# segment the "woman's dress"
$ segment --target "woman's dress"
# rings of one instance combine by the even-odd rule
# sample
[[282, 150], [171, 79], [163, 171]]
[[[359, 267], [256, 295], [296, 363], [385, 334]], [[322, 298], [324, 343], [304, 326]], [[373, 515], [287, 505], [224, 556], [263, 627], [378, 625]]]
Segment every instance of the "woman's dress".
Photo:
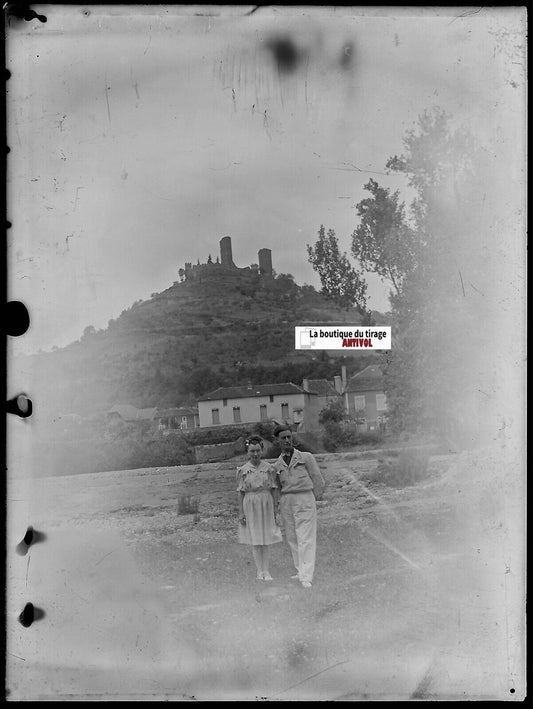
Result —
[[254, 545], [269, 545], [283, 541], [281, 531], [275, 521], [274, 504], [272, 489], [278, 487], [275, 475], [274, 468], [262, 460], [257, 468], [249, 462], [237, 469], [237, 490], [244, 493], [243, 509], [246, 520], [246, 525], [239, 524], [238, 535], [239, 543]]

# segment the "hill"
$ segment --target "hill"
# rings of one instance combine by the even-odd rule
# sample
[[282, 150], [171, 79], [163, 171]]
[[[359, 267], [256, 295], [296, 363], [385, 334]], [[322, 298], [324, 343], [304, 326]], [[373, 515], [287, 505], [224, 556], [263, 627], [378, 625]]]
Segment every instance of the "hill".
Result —
[[[362, 323], [361, 315], [354, 309], [341, 309], [310, 286], [298, 286], [290, 275], [261, 275], [257, 270], [217, 268], [213, 263], [213, 268], [206, 268], [146, 300], [136, 302], [103, 330], [87, 327], [81, 339], [61, 349], [32, 356], [29, 364], [40, 400], [50, 412], [90, 414], [103, 411], [118, 402], [129, 403], [139, 407], [172, 406], [194, 402], [198, 396], [218, 387], [252, 382], [293, 381], [300, 384], [303, 377], [330, 377], [340, 372], [339, 352], [313, 354], [294, 350], [294, 326], [309, 323]], [[359, 353], [354, 356], [340, 358], [350, 374], [375, 361], [379, 354]]]

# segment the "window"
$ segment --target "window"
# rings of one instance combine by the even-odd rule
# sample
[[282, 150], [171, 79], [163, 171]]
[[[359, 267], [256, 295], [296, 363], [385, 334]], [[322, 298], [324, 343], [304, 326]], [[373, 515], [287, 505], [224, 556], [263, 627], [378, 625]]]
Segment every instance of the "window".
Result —
[[182, 430], [187, 429], [188, 425], [187, 422], [187, 418], [186, 416], [182, 416], [181, 420], [181, 424], [180, 427]]
[[260, 421], [267, 421], [267, 405], [265, 404], [259, 406], [260, 412]]
[[281, 416], [282, 420], [285, 420], [289, 418], [289, 407], [288, 403], [282, 403], [281, 406]]
[[216, 425], [220, 423], [219, 416], [219, 410], [217, 407], [216, 409], [212, 409], [212, 422], [215, 426]]
[[358, 395], [354, 396], [354, 408], [356, 412], [360, 411], [364, 411], [366, 403], [364, 395]]
[[223, 406], [226, 407], [227, 405], [227, 398], [224, 398], [223, 401]]
[[387, 406], [386, 395], [384, 394], [376, 394], [376, 407], [378, 411], [382, 411], [387, 410]]
[[269, 395], [269, 400], [272, 404], [274, 401], [274, 395]]
[[240, 407], [233, 407], [233, 420], [236, 424], [241, 422], [241, 416]]

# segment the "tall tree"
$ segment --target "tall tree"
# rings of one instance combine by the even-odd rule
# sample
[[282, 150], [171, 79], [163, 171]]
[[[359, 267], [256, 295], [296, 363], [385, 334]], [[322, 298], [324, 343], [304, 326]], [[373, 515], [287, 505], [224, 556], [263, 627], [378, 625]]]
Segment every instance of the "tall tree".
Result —
[[394, 321], [392, 350], [386, 354], [385, 383], [390, 412], [396, 429], [428, 428], [452, 437], [465, 422], [474, 418], [472, 403], [476, 377], [471, 364], [480, 357], [487, 342], [480, 315], [484, 307], [474, 289], [480, 275], [479, 263], [484, 259], [482, 218], [483, 196], [480, 177], [481, 152], [476, 146], [473, 137], [465, 130], [453, 126], [452, 117], [438, 108], [421, 114], [416, 128], [408, 132], [404, 139], [404, 154], [388, 159], [387, 169], [403, 175], [416, 195], [407, 213], [397, 191], [392, 194], [372, 179], [365, 187], [372, 195], [358, 204], [358, 213], [362, 221], [353, 234], [352, 251], [365, 268], [389, 279], [393, 286], [390, 297]]
[[346, 254], [340, 252], [337, 238], [333, 229], [326, 231], [324, 225], [321, 225], [318, 234], [318, 239], [314, 246], [307, 245], [308, 260], [319, 275], [322, 287], [321, 292], [342, 307], [347, 308], [354, 306], [363, 317], [368, 317], [366, 295], [367, 285], [361, 273], [352, 266]]
[[412, 272], [416, 264], [415, 235], [405, 220], [405, 204], [399, 201], [399, 190], [391, 194], [389, 189], [381, 187], [375, 180], [371, 179], [364, 187], [372, 195], [357, 204], [357, 214], [362, 219], [352, 235], [352, 253], [365, 271], [374, 272], [391, 283], [396, 294], [400, 293], [404, 279]]

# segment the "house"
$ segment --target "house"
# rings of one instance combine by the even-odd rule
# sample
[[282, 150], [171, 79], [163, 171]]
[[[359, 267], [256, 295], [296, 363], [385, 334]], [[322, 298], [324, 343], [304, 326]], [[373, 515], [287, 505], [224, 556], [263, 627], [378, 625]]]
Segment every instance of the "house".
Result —
[[358, 430], [364, 431], [385, 430], [387, 419], [387, 403], [384, 391], [383, 373], [380, 367], [376, 365], [370, 365], [358, 373], [352, 376], [347, 383], [343, 394], [345, 409], [348, 414], [358, 425]]
[[177, 430], [187, 430], [199, 427], [198, 409], [190, 407], [173, 407], [175, 408], [158, 409], [155, 418], [158, 430], [167, 433]]
[[139, 409], [132, 405], [126, 404], [117, 404], [107, 411], [107, 417], [108, 421], [118, 421], [120, 420], [127, 423], [137, 423], [143, 421], [153, 421], [157, 412], [157, 407]]
[[208, 427], [220, 425], [233, 425], [237, 423], [250, 423], [275, 420], [295, 424], [300, 431], [312, 431], [318, 429], [318, 395], [290, 382], [288, 383], [236, 386], [219, 388], [199, 398], [198, 405], [200, 427]]
[[302, 387], [304, 390], [317, 395], [317, 404], [319, 412], [326, 408], [331, 401], [342, 401], [342, 385], [340, 381], [340, 377], [335, 377], [339, 380], [337, 389], [328, 379], [304, 379], [302, 382]]

